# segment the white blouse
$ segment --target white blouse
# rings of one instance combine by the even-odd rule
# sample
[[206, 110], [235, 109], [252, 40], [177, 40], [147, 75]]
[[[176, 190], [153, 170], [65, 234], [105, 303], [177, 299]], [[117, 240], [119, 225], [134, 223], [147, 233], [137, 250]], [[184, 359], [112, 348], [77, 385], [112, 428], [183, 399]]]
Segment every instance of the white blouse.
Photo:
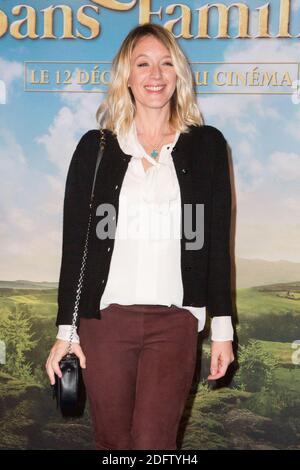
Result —
[[[124, 305], [141, 304], [175, 305], [187, 309], [198, 318], [198, 332], [204, 329], [206, 317], [206, 307], [182, 306], [183, 288], [181, 269], [181, 250], [180, 246], [181, 208], [180, 188], [171, 153], [176, 143], [180, 133], [176, 132], [173, 142], [162, 146], [159, 156], [155, 159], [146, 153], [137, 136], [135, 119], [128, 134], [124, 137], [118, 136], [118, 142], [123, 152], [132, 156], [125, 174], [119, 196], [119, 205], [118, 222], [116, 227], [114, 247], [111, 259], [107, 282], [100, 301], [99, 309], [102, 310], [112, 303], [116, 303]], [[211, 324], [211, 339], [217, 341], [233, 340], [233, 329], [230, 315], [212, 317]], [[68, 340], [70, 332], [71, 325], [59, 325], [57, 338]], [[145, 171], [142, 161], [143, 156], [153, 165]], [[74, 342], [80, 342], [77, 333], [74, 337]]]

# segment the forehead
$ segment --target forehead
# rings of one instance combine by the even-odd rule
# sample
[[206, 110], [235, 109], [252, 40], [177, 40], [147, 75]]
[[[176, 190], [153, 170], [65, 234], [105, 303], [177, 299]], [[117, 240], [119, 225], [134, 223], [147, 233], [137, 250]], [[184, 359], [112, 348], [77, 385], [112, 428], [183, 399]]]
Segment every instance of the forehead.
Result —
[[166, 46], [159, 40], [153, 36], [146, 36], [139, 39], [136, 44], [133, 50], [132, 55], [132, 59], [135, 59], [142, 55], [151, 57], [164, 55], [171, 57], [170, 53]]

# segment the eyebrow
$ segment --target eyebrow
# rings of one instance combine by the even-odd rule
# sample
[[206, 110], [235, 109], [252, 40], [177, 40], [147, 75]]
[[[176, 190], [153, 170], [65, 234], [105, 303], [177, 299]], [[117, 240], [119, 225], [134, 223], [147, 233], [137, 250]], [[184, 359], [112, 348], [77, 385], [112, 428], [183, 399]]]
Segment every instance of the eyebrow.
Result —
[[[144, 56], [147, 57], [149, 56], [146, 54], [140, 54], [134, 59], [136, 60], [140, 57]], [[168, 54], [166, 56], [165, 54], [162, 58], [162, 59], [167, 57], [170, 58], [172, 57]]]

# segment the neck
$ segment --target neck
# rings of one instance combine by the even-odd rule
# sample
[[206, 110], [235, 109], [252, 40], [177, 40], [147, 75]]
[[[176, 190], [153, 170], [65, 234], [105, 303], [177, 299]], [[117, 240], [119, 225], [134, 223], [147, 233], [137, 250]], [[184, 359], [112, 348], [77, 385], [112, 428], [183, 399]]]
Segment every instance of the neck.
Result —
[[161, 112], [158, 114], [156, 109], [151, 109], [150, 112], [144, 113], [137, 113], [134, 118], [136, 127], [137, 135], [154, 141], [165, 136], [173, 133], [175, 131], [170, 127], [169, 120], [169, 114]]

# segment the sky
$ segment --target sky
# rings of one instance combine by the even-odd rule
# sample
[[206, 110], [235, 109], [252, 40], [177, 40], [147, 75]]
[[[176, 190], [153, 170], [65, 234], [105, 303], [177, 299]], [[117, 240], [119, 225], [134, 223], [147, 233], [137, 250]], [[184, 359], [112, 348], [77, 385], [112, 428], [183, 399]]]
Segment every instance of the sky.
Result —
[[[36, 93], [24, 91], [24, 61], [107, 61], [109, 65], [129, 30], [139, 23], [139, 1], [135, 6], [127, 12], [117, 12], [101, 7], [95, 17], [100, 18], [102, 30], [100, 36], [93, 41], [73, 40], [17, 40], [7, 34], [0, 39], [0, 78], [6, 87], [6, 104], [0, 104], [0, 173], [2, 177], [0, 188], [0, 280], [28, 279], [34, 281], [57, 281], [60, 267], [62, 230], [62, 210], [65, 179], [69, 163], [78, 140], [87, 130], [97, 127], [95, 112], [106, 93], [85, 93], [86, 87], [71, 87], [81, 93], [42, 92]], [[219, 94], [197, 93], [198, 103], [206, 124], [213, 125], [221, 130], [229, 145], [233, 169], [233, 180], [237, 211], [235, 257], [254, 259], [300, 261], [299, 241], [300, 237], [300, 104], [295, 103], [289, 94], [249, 94], [249, 86], [244, 94]], [[300, 62], [300, 37], [287, 39], [187, 39], [176, 39], [191, 62]], [[162, 18], [153, 17], [153, 22], [161, 24], [180, 15], [179, 10], [168, 16], [165, 10], [171, 1], [152, 1], [152, 12], [162, 8]], [[42, 1], [26, 1], [38, 10], [53, 4], [70, 4], [74, 5], [93, 4], [87, 0]], [[300, 34], [300, 1], [292, 0], [293, 16], [290, 30], [293, 35]], [[271, 0], [270, 33], [277, 34], [279, 1]], [[264, 5], [263, 1], [251, 0], [250, 32], [256, 35], [257, 15], [255, 8]], [[197, 34], [197, 10], [205, 1], [182, 1], [193, 11], [192, 34]], [[19, 3], [15, 0], [0, 0], [0, 9], [6, 12], [12, 22], [11, 8]], [[234, 36], [237, 32], [237, 17], [232, 14], [232, 27], [229, 32]], [[217, 14], [212, 16], [210, 35], [216, 34]], [[214, 70], [225, 66], [218, 64], [210, 65]], [[177, 26], [173, 33], [180, 34]], [[234, 3], [223, 0], [224, 4]], [[94, 86], [92, 91], [100, 91]]]

